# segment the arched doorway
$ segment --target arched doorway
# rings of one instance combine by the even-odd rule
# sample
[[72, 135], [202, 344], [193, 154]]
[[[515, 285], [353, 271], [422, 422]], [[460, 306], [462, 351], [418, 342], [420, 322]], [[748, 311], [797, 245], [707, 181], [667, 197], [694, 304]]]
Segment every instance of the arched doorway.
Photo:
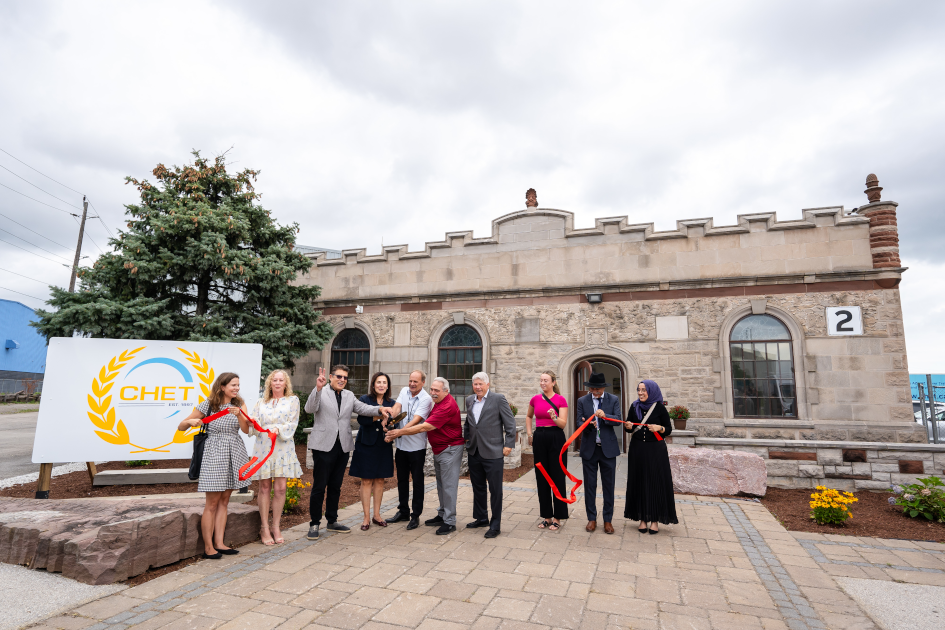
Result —
[[[574, 399], [568, 403], [571, 407], [571, 432], [575, 431], [587, 418], [577, 418], [577, 399], [588, 394], [588, 389], [583, 383], [587, 382], [592, 372], [603, 373], [609, 386], [606, 391], [617, 396], [620, 400], [622, 415], [627, 413], [626, 377], [623, 367], [617, 362], [607, 359], [588, 358], [576, 364], [573, 373], [573, 385]], [[622, 451], [626, 452], [626, 434], [622, 431], [618, 431], [622, 447]], [[582, 434], [572, 444], [575, 451], [579, 451]]]

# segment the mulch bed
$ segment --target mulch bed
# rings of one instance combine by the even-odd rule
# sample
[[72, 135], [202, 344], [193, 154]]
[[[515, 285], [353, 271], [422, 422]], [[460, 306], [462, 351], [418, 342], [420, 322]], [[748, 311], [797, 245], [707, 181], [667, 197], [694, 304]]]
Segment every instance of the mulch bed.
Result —
[[781, 523], [787, 530], [817, 533], [875, 537], [893, 539], [945, 542], [945, 524], [930, 522], [923, 518], [914, 519], [904, 515], [902, 509], [887, 502], [892, 493], [863, 491], [855, 493], [858, 502], [849, 506], [853, 516], [843, 525], [819, 525], [810, 518], [809, 500], [813, 490], [796, 490], [769, 488], [761, 502]]
[[[51, 478], [50, 498], [63, 499], [181, 493], [192, 493], [197, 491], [197, 483], [104, 486], [93, 487], [85, 470]], [[146, 466], [129, 466], [124, 462], [110, 462], [97, 466], [97, 470], [125, 470], [188, 468], [191, 460], [156, 460]], [[309, 507], [310, 488], [306, 487], [302, 491], [298, 508], [292, 513], [282, 515], [280, 527], [284, 530], [309, 521]], [[130, 586], [135, 586], [190, 565], [197, 561], [199, 557], [195, 557], [150, 570], [123, 582]], [[340, 509], [360, 502], [360, 480], [346, 474], [341, 488]], [[34, 498], [36, 489], [36, 482], [0, 489], [0, 497]], [[522, 466], [504, 471], [504, 482], [514, 482], [533, 467], [533, 455], [522, 454]], [[312, 471], [305, 469], [306, 447], [298, 444], [296, 450], [299, 460], [303, 465], [302, 482], [310, 484], [313, 479]], [[395, 476], [385, 481], [385, 491], [397, 487], [396, 470]], [[258, 495], [258, 482], [253, 482], [249, 488]], [[247, 505], [258, 505], [255, 496]]]

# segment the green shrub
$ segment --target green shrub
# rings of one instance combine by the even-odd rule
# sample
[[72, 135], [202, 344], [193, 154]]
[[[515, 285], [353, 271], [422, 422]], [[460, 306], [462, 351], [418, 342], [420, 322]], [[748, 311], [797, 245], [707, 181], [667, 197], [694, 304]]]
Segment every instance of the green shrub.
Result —
[[302, 431], [306, 428], [311, 428], [314, 422], [314, 418], [313, 414], [307, 413], [303, 410], [309, 396], [309, 393], [296, 392], [296, 396], [299, 398], [300, 410], [299, 422], [294, 435], [294, 440], [295, 444], [307, 444], [308, 435]]
[[153, 462], [149, 460], [131, 460], [125, 462], [127, 466], [136, 467], [141, 467], [150, 465]]
[[510, 404], [510, 407], [514, 417], [518, 415], [518, 408], [514, 405]]
[[932, 476], [924, 478], [919, 478], [918, 483], [903, 486], [899, 485], [893, 486], [891, 491], [897, 496], [889, 498], [889, 504], [901, 506], [904, 513], [912, 518], [916, 518], [920, 515], [928, 520], [941, 523], [945, 521], [945, 484], [937, 477]]

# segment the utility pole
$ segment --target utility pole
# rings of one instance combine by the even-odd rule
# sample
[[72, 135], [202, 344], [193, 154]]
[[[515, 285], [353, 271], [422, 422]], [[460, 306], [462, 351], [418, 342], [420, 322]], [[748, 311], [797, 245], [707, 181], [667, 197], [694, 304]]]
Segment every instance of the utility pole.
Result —
[[78, 239], [74, 262], [72, 270], [69, 288], [70, 293], [74, 292], [78, 266], [80, 261], [82, 245], [84, 235], [84, 231], [87, 215], [88, 203], [85, 196], [83, 194], [83, 212], [80, 224]]
[[[81, 256], [81, 252], [85, 225], [87, 217], [88, 202], [83, 194], [83, 213], [81, 219], [77, 245], [70, 281], [69, 292], [74, 293], [77, 271]], [[41, 463], [35, 496], [36, 499], [48, 499], [49, 497], [53, 464], [51, 463]], [[96, 467], [94, 462], [86, 462], [87, 466], [87, 470], [91, 481], [94, 485], [94, 478], [97, 473]]]

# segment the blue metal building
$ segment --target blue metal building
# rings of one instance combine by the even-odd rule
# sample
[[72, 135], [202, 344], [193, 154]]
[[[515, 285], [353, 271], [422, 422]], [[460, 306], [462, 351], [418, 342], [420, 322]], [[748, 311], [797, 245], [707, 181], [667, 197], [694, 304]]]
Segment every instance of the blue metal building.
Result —
[[46, 339], [29, 323], [37, 319], [34, 310], [16, 301], [0, 299], [0, 392], [16, 392], [27, 388], [23, 381], [42, 381], [45, 372], [47, 349]]

